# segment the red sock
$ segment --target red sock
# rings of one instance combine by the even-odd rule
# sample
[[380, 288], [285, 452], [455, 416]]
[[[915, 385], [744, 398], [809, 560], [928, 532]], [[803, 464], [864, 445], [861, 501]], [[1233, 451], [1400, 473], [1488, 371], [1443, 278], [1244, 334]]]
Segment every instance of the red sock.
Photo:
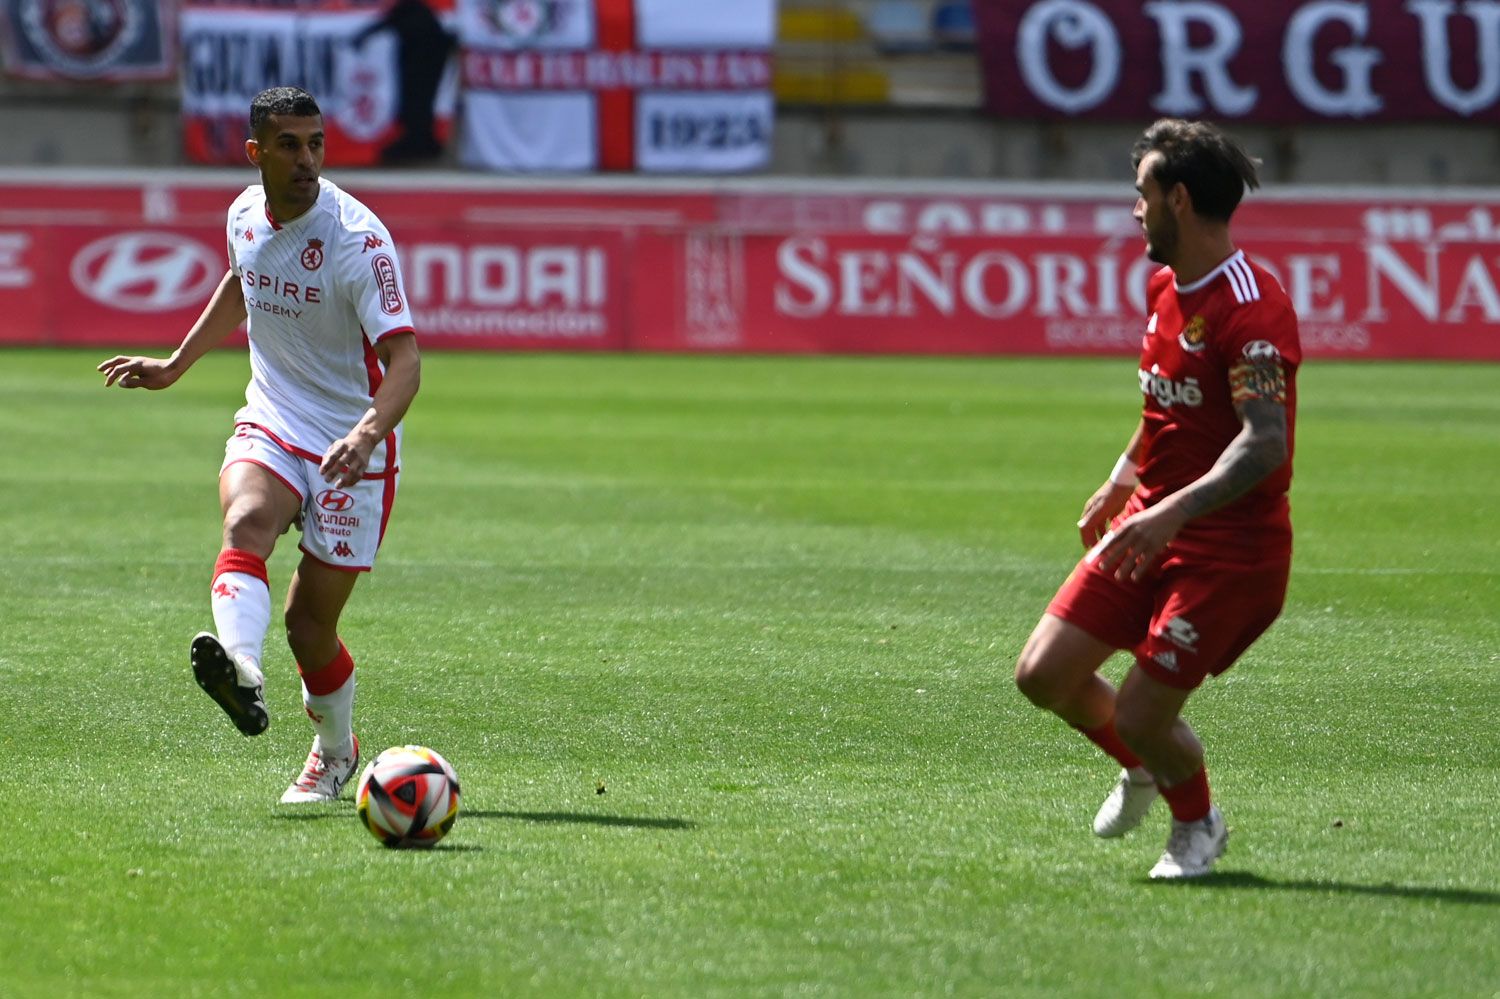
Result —
[[354, 672], [354, 662], [345, 645], [340, 640], [337, 653], [329, 662], [315, 671], [309, 671], [298, 662], [297, 666], [300, 676], [309, 693], [318, 696], [324, 696], [339, 690]]
[[1183, 781], [1168, 787], [1160, 787], [1160, 792], [1169, 804], [1174, 820], [1188, 822], [1200, 820], [1208, 814], [1210, 809], [1210, 790], [1205, 768], [1201, 767], [1195, 774]]
[[1092, 729], [1073, 726], [1106, 753], [1127, 769], [1141, 767], [1143, 763], [1125, 745], [1116, 732], [1112, 717], [1107, 723]]

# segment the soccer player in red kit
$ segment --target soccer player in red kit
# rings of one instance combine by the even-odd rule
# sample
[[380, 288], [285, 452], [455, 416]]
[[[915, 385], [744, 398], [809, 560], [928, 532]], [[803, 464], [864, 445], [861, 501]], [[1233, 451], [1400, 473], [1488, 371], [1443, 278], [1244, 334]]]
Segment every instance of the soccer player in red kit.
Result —
[[[1173, 817], [1169, 840], [1151, 878], [1192, 878], [1208, 873], [1228, 842], [1225, 819], [1211, 800], [1202, 744], [1180, 714], [1189, 696], [1208, 676], [1223, 673], [1277, 617], [1284, 601], [1291, 557], [1289, 504], [1297, 371], [1301, 357], [1295, 312], [1276, 279], [1234, 247], [1228, 224], [1246, 189], [1258, 186], [1255, 162], [1234, 141], [1209, 123], [1164, 119], [1150, 126], [1132, 149], [1138, 194], [1134, 215], [1143, 227], [1149, 259], [1165, 265], [1149, 279], [1147, 320], [1138, 376], [1144, 403], [1140, 423], [1109, 478], [1086, 503], [1078, 525], [1086, 554], [1052, 600], [1018, 658], [1015, 681], [1028, 699], [1074, 726], [1122, 766], [1121, 778], [1095, 817], [1095, 834], [1116, 837], [1136, 828], [1158, 795], [1166, 799]], [[1136, 660], [1118, 689], [1096, 671], [1115, 650], [1129, 650]]]

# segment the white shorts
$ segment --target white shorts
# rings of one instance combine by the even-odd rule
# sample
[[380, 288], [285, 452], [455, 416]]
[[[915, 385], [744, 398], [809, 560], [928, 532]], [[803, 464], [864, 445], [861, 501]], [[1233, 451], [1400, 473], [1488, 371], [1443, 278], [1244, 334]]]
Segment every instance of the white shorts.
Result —
[[372, 567], [395, 500], [399, 468], [365, 475], [359, 483], [346, 488], [335, 488], [317, 472], [322, 457], [293, 447], [269, 431], [254, 424], [239, 424], [226, 444], [226, 451], [220, 474], [232, 464], [246, 462], [263, 467], [297, 495], [302, 505], [302, 540], [299, 547], [304, 554], [332, 568], [347, 571], [369, 571]]

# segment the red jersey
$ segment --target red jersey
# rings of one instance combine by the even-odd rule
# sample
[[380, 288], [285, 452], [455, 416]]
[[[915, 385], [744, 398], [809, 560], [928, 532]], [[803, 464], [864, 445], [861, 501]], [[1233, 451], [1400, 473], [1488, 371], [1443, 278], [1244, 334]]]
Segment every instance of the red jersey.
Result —
[[[1141, 356], [1139, 380], [1144, 399], [1141, 459], [1138, 471], [1141, 484], [1125, 515], [1155, 504], [1207, 473], [1243, 427], [1235, 408], [1235, 367], [1247, 360], [1278, 359], [1285, 379], [1283, 398], [1287, 413], [1288, 460], [1242, 497], [1187, 522], [1168, 550], [1199, 557], [1260, 561], [1290, 556], [1291, 528], [1288, 498], [1296, 402], [1295, 376], [1301, 357], [1296, 315], [1286, 294], [1271, 274], [1237, 251], [1203, 278], [1181, 287], [1168, 267], [1155, 272], [1148, 284], [1147, 302], [1150, 313]], [[1260, 389], [1239, 386], [1241, 393], [1259, 394]]]

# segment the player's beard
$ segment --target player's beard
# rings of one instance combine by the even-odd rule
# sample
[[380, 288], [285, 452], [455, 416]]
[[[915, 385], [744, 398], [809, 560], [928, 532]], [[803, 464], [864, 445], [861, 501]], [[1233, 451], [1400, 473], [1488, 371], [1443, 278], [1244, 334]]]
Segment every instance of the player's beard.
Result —
[[1158, 225], [1145, 227], [1147, 243], [1146, 252], [1149, 259], [1157, 263], [1170, 266], [1176, 254], [1179, 242], [1179, 227], [1173, 215], [1164, 213]]

